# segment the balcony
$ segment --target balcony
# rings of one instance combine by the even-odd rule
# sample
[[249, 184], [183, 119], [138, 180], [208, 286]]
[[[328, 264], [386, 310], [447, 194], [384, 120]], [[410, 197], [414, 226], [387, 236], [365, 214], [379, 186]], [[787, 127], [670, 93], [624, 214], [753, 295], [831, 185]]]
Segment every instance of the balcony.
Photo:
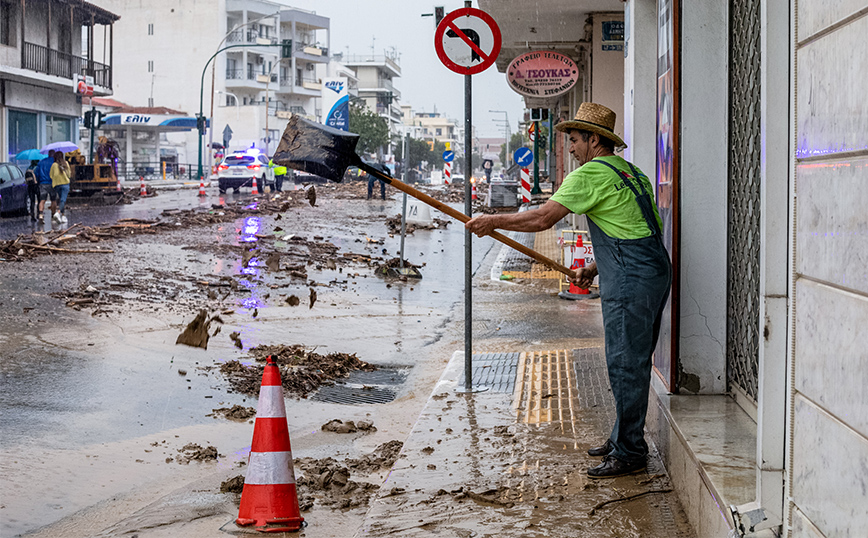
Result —
[[259, 40], [265, 40], [272, 44], [277, 44], [278, 40], [276, 36], [262, 36], [259, 32], [252, 30], [239, 29], [230, 33], [226, 40], [227, 43], [234, 44], [252, 44], [250, 45], [264, 44]]
[[293, 93], [308, 96], [319, 96], [322, 89], [321, 81], [312, 75], [307, 75], [300, 78], [294, 77], [288, 75], [280, 77], [280, 93]]
[[256, 72], [251, 70], [239, 69], [227, 69], [226, 76], [227, 87], [246, 87], [250, 88], [265, 89], [266, 83], [278, 83], [279, 78], [277, 74], [273, 73], [269, 75]]
[[312, 62], [320, 62], [325, 63], [329, 61], [328, 53], [328, 49], [315, 44], [310, 44], [302, 42], [297, 42], [293, 44], [293, 53], [295, 57]]
[[77, 74], [93, 77], [95, 86], [112, 89], [112, 68], [101, 63], [88, 60], [84, 58], [29, 42], [24, 42], [24, 48], [22, 56], [22, 68], [71, 80]]

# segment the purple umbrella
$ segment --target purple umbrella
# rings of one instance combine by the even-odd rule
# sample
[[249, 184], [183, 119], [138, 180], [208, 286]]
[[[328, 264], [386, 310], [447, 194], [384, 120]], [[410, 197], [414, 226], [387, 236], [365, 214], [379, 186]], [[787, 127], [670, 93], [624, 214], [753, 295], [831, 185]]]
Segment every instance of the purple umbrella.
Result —
[[43, 153], [47, 153], [49, 150], [60, 151], [64, 153], [70, 152], [79, 149], [77, 145], [67, 141], [62, 141], [60, 142], [55, 142], [42, 147], [40, 151]]

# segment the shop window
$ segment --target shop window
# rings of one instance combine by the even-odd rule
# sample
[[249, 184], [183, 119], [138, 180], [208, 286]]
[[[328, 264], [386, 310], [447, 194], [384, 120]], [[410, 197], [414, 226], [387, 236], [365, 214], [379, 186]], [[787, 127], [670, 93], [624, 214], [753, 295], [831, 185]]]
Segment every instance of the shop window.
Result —
[[15, 7], [12, 3], [5, 0], [0, 0], [0, 45], [13, 46], [17, 46], [17, 42], [15, 30], [14, 18], [16, 14]]
[[71, 122], [69, 118], [47, 115], [46, 118], [46, 144], [63, 141], [71, 141]]
[[38, 127], [37, 114], [14, 110], [8, 110], [8, 128], [9, 156], [6, 160], [10, 160], [19, 152], [29, 149], [39, 148], [37, 137]]

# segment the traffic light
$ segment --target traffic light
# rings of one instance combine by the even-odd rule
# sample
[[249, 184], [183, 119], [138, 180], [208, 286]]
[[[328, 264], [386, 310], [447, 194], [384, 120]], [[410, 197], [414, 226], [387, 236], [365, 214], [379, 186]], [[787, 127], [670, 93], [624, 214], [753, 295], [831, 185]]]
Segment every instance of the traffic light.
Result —
[[445, 15], [445, 11], [443, 6], [438, 6], [434, 8], [435, 23], [435, 27], [439, 26], [440, 22], [441, 22]]
[[84, 116], [83, 120], [85, 128], [93, 128], [93, 115], [95, 111], [92, 110], [88, 110], [84, 112]]
[[530, 121], [547, 121], [549, 112], [548, 109], [540, 108], [533, 108], [530, 112]]
[[197, 116], [197, 129], [201, 135], [204, 135], [206, 131], [206, 118], [203, 116]]
[[106, 123], [105, 117], [103, 113], [99, 111], [94, 111], [94, 115], [92, 119], [94, 128], [99, 128]]
[[282, 41], [281, 52], [281, 58], [286, 59], [291, 58], [292, 54], [292, 39], [285, 39]]

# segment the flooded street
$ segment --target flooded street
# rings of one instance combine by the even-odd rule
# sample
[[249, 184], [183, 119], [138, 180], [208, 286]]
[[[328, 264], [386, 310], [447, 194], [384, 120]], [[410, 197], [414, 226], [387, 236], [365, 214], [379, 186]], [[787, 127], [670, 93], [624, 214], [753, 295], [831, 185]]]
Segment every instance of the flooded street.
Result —
[[[89, 536], [108, 526], [83, 509], [129, 513], [178, 488], [216, 474], [235, 476], [249, 451], [253, 421], [231, 421], [213, 414], [213, 410], [237, 405], [256, 407], [256, 399], [234, 391], [216, 366], [234, 359], [251, 365], [250, 349], [260, 345], [302, 345], [319, 353], [352, 353], [363, 361], [401, 373], [402, 382], [391, 385], [390, 403], [345, 405], [287, 395], [287, 410], [294, 456], [319, 458], [335, 454], [360, 455], [383, 443], [405, 438], [452, 351], [461, 345], [463, 324], [453, 318], [452, 307], [463, 300], [463, 227], [452, 222], [446, 229], [420, 230], [406, 237], [406, 260], [421, 266], [423, 280], [386, 280], [374, 274], [375, 264], [398, 256], [400, 237], [389, 237], [384, 221], [400, 212], [400, 197], [380, 202], [333, 194], [329, 186], [319, 186], [317, 207], [299, 203], [281, 213], [256, 213], [214, 225], [183, 227], [148, 235], [131, 228], [128, 236], [99, 242], [98, 248], [111, 248], [113, 253], [44, 255], [19, 263], [4, 263], [0, 307], [0, 345], [3, 349], [0, 430], [0, 473], [5, 487], [0, 506], [0, 535], [13, 537], [68, 518], [44, 535]], [[218, 197], [212, 188], [207, 199], [197, 198], [195, 190], [165, 191], [130, 205], [71, 210], [69, 223], [104, 224], [122, 219], [173, 220], [164, 210], [200, 208], [219, 213], [212, 206], [236, 201], [232, 194]], [[174, 344], [182, 330], [203, 309], [223, 321], [212, 325], [207, 350]], [[320, 431], [321, 426], [332, 419], [373, 421], [376, 432], [345, 435]], [[189, 443], [217, 448], [216, 462], [180, 462]], [[2, 221], [3, 238], [14, 238], [21, 230], [23, 218]], [[490, 240], [474, 239], [475, 268], [493, 244]], [[291, 306], [292, 295], [300, 298], [299, 306]], [[365, 388], [346, 386], [348, 394]]]

